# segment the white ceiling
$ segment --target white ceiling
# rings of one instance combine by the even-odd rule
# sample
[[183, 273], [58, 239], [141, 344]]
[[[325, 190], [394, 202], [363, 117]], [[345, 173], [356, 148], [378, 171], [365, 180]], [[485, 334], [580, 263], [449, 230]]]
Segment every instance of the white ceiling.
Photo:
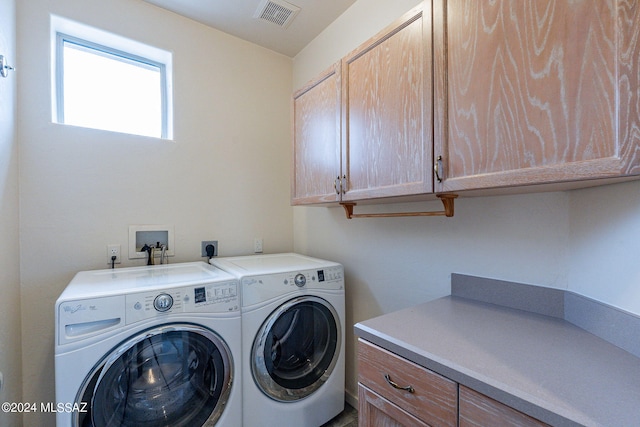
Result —
[[150, 3], [169, 10], [230, 34], [293, 58], [301, 50], [332, 22], [357, 0], [286, 0], [291, 4], [301, 9], [286, 29], [276, 24], [254, 17], [259, 7], [264, 4], [264, 0], [144, 0]]

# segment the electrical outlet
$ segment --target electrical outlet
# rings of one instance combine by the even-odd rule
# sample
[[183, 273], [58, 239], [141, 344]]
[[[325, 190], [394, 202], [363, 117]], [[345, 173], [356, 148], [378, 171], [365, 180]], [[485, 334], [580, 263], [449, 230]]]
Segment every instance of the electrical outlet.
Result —
[[263, 251], [263, 239], [261, 238], [255, 238], [254, 241], [254, 253], [262, 253]]
[[115, 264], [120, 264], [121, 262], [121, 245], [119, 244], [110, 244], [108, 245], [107, 246], [107, 262], [110, 266], [112, 263], [112, 257], [116, 255]]
[[201, 244], [201, 256], [209, 258], [209, 254], [207, 252], [207, 246], [211, 245], [212, 247], [213, 245], [213, 255], [211, 255], [215, 257], [218, 256], [218, 241], [202, 241]]

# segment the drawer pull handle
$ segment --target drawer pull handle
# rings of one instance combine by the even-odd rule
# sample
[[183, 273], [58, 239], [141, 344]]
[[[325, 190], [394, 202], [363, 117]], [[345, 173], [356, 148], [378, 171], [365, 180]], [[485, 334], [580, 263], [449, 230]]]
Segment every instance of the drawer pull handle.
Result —
[[414, 393], [415, 389], [410, 385], [405, 387], [399, 386], [398, 384], [391, 380], [391, 377], [387, 374], [385, 374], [384, 377], [388, 384], [397, 389], [407, 391], [410, 393]]

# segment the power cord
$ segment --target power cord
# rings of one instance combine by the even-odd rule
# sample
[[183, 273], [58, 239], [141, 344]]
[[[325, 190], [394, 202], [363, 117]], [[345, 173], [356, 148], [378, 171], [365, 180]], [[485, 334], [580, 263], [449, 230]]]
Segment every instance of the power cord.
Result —
[[117, 258], [114, 254], [111, 258], [111, 268], [114, 269], [115, 267], [115, 262]]

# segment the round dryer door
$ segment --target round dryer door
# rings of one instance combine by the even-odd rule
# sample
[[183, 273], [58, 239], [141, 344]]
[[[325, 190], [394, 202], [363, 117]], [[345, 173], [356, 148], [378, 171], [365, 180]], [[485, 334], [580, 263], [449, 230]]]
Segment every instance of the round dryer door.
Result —
[[325, 300], [318, 297], [306, 296], [295, 298], [282, 305], [267, 318], [256, 335], [251, 354], [252, 373], [257, 386], [270, 398], [280, 401], [293, 401], [307, 397], [324, 384], [329, 377], [338, 359], [341, 341], [339, 320], [335, 309]]
[[96, 427], [127, 426], [144, 427], [213, 425], [221, 415], [229, 396], [232, 382], [232, 360], [229, 348], [219, 336], [208, 329], [192, 324], [171, 324], [144, 331], [114, 349], [87, 379], [78, 396], [78, 402], [87, 402], [89, 411], [76, 421], [75, 425]]

